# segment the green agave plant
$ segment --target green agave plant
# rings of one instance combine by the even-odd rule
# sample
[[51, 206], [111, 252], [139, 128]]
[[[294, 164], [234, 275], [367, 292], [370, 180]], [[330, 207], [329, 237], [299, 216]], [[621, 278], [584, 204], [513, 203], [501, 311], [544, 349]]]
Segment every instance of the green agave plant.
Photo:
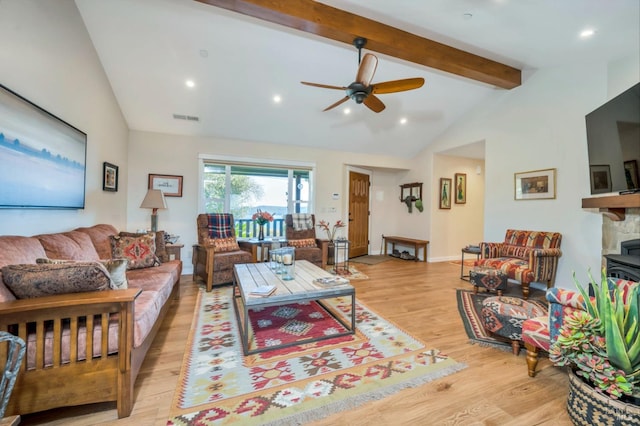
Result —
[[607, 282], [606, 270], [603, 270], [601, 284], [597, 284], [589, 272], [589, 276], [595, 297], [591, 299], [586, 290], [573, 278], [577, 288], [585, 300], [586, 311], [576, 311], [565, 318], [557, 340], [551, 348], [550, 357], [553, 362], [559, 365], [574, 365], [583, 377], [587, 378], [601, 390], [616, 398], [624, 394], [638, 396], [640, 380], [640, 329], [638, 321], [640, 286], [634, 286], [630, 289], [625, 302], [621, 291], [616, 287], [610, 288]]

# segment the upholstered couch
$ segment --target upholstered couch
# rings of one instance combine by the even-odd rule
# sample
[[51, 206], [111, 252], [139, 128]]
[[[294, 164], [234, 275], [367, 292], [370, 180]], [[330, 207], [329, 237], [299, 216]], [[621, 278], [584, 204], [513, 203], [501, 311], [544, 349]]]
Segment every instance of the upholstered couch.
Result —
[[[118, 417], [130, 416], [134, 399], [133, 386], [145, 356], [169, 308], [171, 297], [178, 297], [182, 263], [177, 260], [169, 261], [160, 250], [160, 238], [122, 235], [111, 225], [102, 224], [67, 232], [32, 236], [0, 236], [0, 329], [19, 336], [27, 342], [27, 350], [7, 410], [6, 415], [31, 413], [58, 407], [109, 401], [116, 401]], [[128, 260], [112, 260], [112, 252], [125, 256]], [[131, 246], [142, 261], [131, 260]], [[137, 242], [144, 240], [146, 245]]]
[[508, 229], [503, 242], [480, 242], [480, 259], [475, 262], [476, 266], [490, 267], [501, 270], [510, 279], [521, 282], [523, 298], [527, 300], [529, 293], [529, 286], [531, 282], [546, 283], [548, 289], [554, 284], [558, 261], [561, 254], [560, 246], [562, 237], [560, 233], [554, 232], [544, 232]]

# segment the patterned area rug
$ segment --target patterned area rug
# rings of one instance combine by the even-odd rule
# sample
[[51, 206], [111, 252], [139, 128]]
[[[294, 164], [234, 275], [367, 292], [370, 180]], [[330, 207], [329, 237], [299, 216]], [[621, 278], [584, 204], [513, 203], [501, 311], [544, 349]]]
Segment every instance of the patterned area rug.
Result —
[[393, 257], [386, 255], [365, 255], [357, 257], [350, 259], [350, 262], [356, 263], [360, 263], [370, 265], [374, 265], [391, 260]]
[[[337, 275], [344, 277], [351, 280], [357, 280], [368, 279], [369, 277], [356, 269], [356, 268], [350, 264], [347, 271], [343, 266], [339, 265], [339, 271]], [[327, 271], [335, 275], [335, 267], [332, 265], [324, 267]]]
[[[458, 309], [466, 332], [470, 340], [470, 343], [476, 343], [485, 346], [493, 347], [501, 350], [508, 351], [512, 350], [511, 342], [498, 336], [494, 336], [489, 332], [485, 330], [481, 316], [482, 302], [486, 297], [495, 296], [497, 294], [485, 292], [481, 289], [477, 295], [472, 291], [457, 289], [457, 299]], [[539, 298], [544, 299], [544, 293], [532, 289], [528, 301], [546, 308], [546, 303]], [[519, 297], [517, 292], [521, 291], [518, 285], [516, 290], [513, 289], [505, 291], [505, 295]], [[525, 350], [522, 346], [521, 352]]]
[[[230, 287], [220, 287], [209, 293], [200, 290], [180, 376], [167, 425], [278, 424], [303, 424], [413, 386], [437, 379], [463, 369], [465, 365], [457, 362], [404, 332], [360, 303], [356, 303], [356, 321], [358, 332], [354, 335], [281, 350], [275, 355], [268, 352], [247, 357], [243, 356], [238, 334]], [[332, 310], [350, 315], [351, 303], [350, 298], [337, 298], [322, 301]], [[274, 310], [257, 312], [252, 322], [256, 327], [261, 322], [271, 322]], [[308, 306], [307, 316], [318, 317], [324, 314], [315, 306]], [[283, 316], [292, 315], [291, 310], [299, 310], [303, 304], [287, 305]], [[258, 345], [269, 344], [258, 339]], [[289, 333], [280, 331], [280, 338]], [[326, 324], [322, 329], [327, 330], [332, 327]], [[303, 330], [305, 326], [293, 328]]]

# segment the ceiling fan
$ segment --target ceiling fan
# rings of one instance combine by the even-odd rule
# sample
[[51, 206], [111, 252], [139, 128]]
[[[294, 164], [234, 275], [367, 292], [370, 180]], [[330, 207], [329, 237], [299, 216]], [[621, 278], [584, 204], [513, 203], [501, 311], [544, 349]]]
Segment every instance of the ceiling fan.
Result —
[[424, 78], [413, 78], [383, 82], [374, 84], [371, 83], [377, 67], [378, 60], [375, 55], [368, 53], [361, 59], [361, 50], [365, 45], [367, 41], [365, 38], [359, 37], [354, 40], [354, 45], [358, 50], [359, 65], [355, 81], [348, 86], [335, 86], [301, 81], [301, 83], [306, 85], [323, 88], [342, 90], [346, 91], [346, 96], [323, 110], [327, 111], [336, 107], [345, 102], [351, 98], [358, 104], [364, 103], [368, 108], [377, 113], [385, 109], [384, 103], [375, 95], [380, 94], [392, 93], [416, 89], [422, 87], [424, 83]]

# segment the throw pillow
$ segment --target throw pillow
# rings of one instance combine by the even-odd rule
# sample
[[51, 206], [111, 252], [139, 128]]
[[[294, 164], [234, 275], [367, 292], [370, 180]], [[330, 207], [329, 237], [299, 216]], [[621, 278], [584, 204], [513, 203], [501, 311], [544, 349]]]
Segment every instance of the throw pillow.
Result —
[[70, 262], [68, 263], [40, 264], [29, 264], [9, 265], [2, 268], [2, 276], [5, 284], [18, 299], [33, 298], [52, 295], [94, 291], [101, 291], [109, 289], [111, 281], [108, 270], [99, 262]]
[[[155, 234], [155, 245], [156, 243], [155, 253], [161, 263], [164, 263], [170, 260], [169, 254], [166, 250], [165, 231], [156, 231]], [[142, 236], [148, 233], [138, 233], [124, 232], [120, 232], [118, 236], [133, 237], [137, 237]], [[155, 233], [149, 232], [148, 234], [152, 235]]]
[[290, 246], [297, 248], [310, 248], [317, 247], [316, 240], [312, 238], [307, 238], [309, 239], [288, 240], [287, 243]]
[[235, 251], [240, 250], [239, 246], [235, 237], [229, 237], [227, 238], [222, 238], [212, 239], [211, 241], [214, 247], [214, 252], [224, 252]]
[[[128, 288], [128, 282], [126, 276], [126, 272], [128, 264], [128, 259], [106, 259], [98, 261], [108, 270], [111, 279], [110, 288], [115, 289], [124, 289]], [[41, 258], [36, 259], [36, 264], [53, 264], [78, 263], [78, 262], [71, 260]]]
[[136, 237], [130, 236], [110, 236], [112, 252], [112, 258], [117, 259], [124, 258], [128, 260], [128, 269], [138, 269], [160, 265], [159, 258], [155, 255], [155, 237], [152, 233]]

